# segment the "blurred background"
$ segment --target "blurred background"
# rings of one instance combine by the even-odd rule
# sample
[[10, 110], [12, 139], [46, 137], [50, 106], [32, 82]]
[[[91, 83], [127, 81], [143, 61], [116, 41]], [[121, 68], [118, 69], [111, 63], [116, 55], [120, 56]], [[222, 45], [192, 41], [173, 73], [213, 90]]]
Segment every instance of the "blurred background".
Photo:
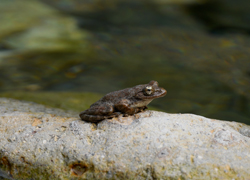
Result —
[[164, 98], [156, 99], [150, 104], [151, 108], [170, 113], [192, 113], [211, 118], [242, 122], [250, 125], [250, 0], [110, 0], [106, 1], [100, 0], [0, 0], [0, 96], [32, 101], [44, 104], [48, 106], [61, 108], [78, 112], [82, 111], [105, 94], [112, 91], [147, 83], [151, 80], [155, 80], [169, 92]]

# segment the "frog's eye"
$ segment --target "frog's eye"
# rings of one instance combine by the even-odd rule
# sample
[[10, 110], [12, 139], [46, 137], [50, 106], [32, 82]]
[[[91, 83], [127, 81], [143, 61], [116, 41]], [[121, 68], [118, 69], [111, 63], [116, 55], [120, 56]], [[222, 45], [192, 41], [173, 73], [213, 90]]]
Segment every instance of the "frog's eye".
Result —
[[146, 86], [143, 90], [144, 95], [148, 96], [153, 94], [154, 92], [154, 88], [151, 86]]

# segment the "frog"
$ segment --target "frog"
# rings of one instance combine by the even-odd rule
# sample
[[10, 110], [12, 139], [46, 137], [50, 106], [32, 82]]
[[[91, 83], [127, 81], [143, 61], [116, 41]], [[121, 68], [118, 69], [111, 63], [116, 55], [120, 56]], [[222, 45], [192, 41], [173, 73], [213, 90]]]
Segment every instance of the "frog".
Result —
[[122, 116], [127, 117], [143, 111], [147, 109], [147, 105], [153, 100], [165, 96], [168, 92], [163, 88], [159, 87], [159, 85], [157, 81], [152, 80], [147, 84], [136, 85], [136, 86], [116, 91], [108, 93], [99, 100], [91, 105], [89, 109], [82, 111], [79, 115], [82, 120], [88, 122], [97, 123], [103, 120], [107, 119], [111, 119], [115, 117]]

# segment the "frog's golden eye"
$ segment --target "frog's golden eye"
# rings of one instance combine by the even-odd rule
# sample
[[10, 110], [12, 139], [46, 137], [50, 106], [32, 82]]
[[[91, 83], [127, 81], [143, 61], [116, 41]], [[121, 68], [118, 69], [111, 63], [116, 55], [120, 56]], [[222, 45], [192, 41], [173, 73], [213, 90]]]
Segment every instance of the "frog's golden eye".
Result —
[[144, 95], [148, 96], [153, 94], [154, 92], [154, 88], [151, 86], [146, 86], [143, 90]]

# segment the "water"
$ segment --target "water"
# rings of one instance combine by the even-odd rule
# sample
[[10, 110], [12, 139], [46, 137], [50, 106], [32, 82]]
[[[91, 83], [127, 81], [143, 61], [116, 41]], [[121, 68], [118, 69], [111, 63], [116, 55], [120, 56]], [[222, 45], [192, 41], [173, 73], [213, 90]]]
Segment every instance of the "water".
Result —
[[[2, 13], [1, 24], [10, 24], [2, 30], [0, 42], [1, 47], [0, 58], [0, 91], [5, 92], [26, 91], [27, 93], [39, 91], [60, 92], [64, 91], [71, 92], [73, 97], [74, 92], [92, 92], [104, 94], [112, 91], [147, 83], [151, 80], [157, 80], [161, 87], [167, 88], [168, 93], [165, 97], [153, 101], [151, 105], [163, 111], [173, 113], [192, 113], [212, 118], [242, 122], [250, 124], [250, 70], [249, 60], [250, 38], [248, 34], [236, 31], [228, 33], [226, 31], [221, 34], [211, 33], [200, 23], [184, 10], [189, 7], [185, 5], [152, 5], [128, 4], [121, 9], [101, 11], [95, 9], [91, 12], [80, 14], [76, 12], [76, 16], [63, 15], [36, 1], [31, 0], [28, 6], [17, 1], [5, 2]], [[17, 5], [25, 13], [23, 14], [16, 9]], [[25, 23], [18, 23], [21, 18], [25, 19]], [[133, 10], [132, 15], [129, 11]]]

